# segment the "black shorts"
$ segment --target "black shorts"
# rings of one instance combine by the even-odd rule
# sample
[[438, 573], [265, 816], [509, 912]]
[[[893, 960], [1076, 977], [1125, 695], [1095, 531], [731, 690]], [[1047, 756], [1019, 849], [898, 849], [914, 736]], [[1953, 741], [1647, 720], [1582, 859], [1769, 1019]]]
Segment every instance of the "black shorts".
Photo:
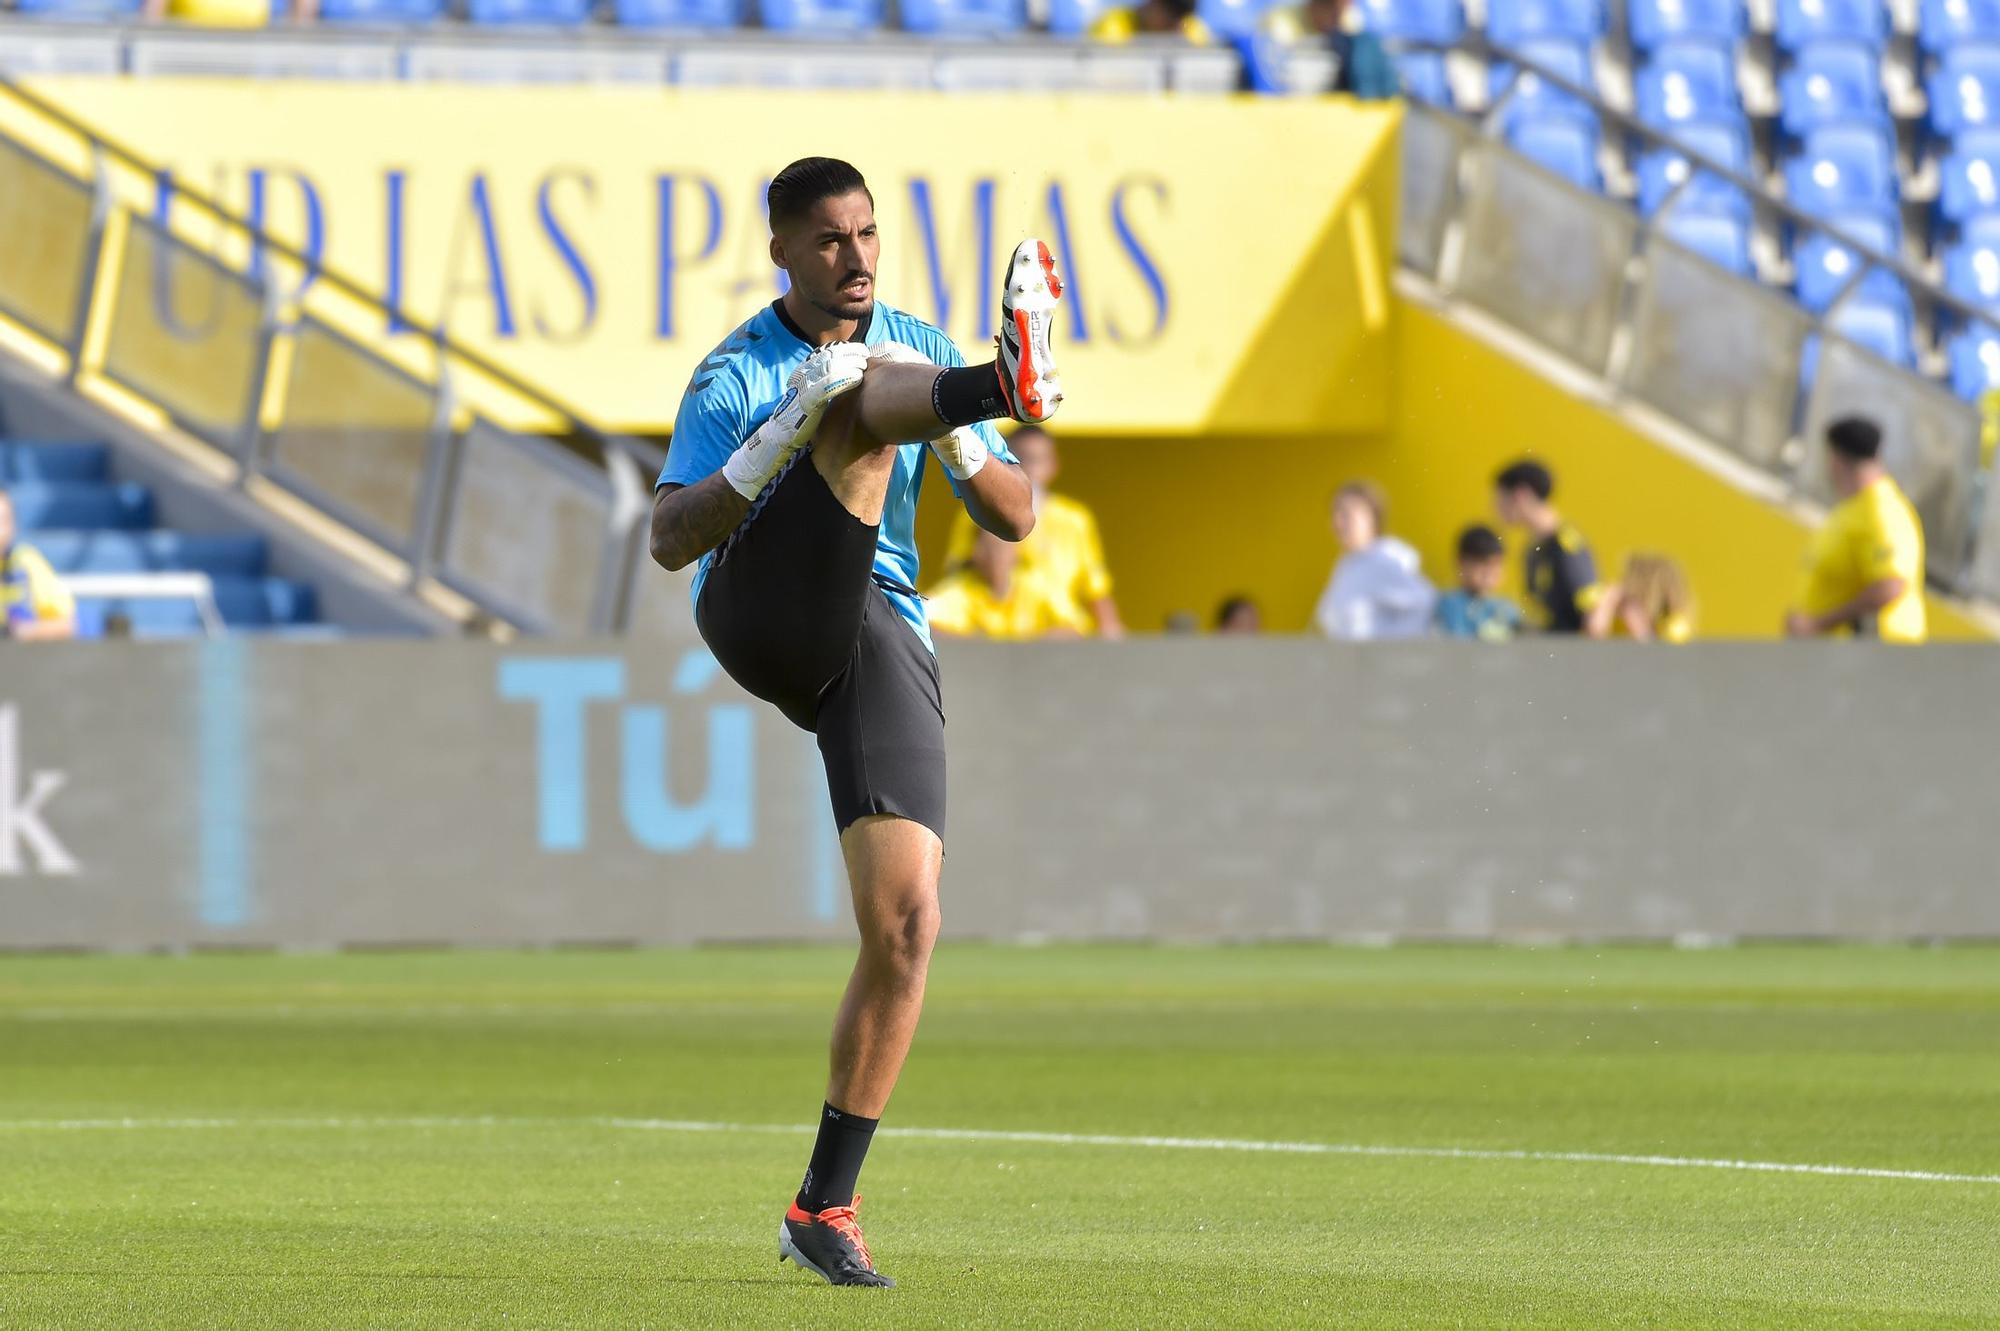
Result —
[[841, 832], [864, 815], [889, 814], [916, 821], [944, 837], [946, 806], [944, 724], [937, 659], [887, 599], [872, 572], [879, 530], [849, 514], [803, 452], [717, 551], [696, 604], [697, 629], [721, 665], [747, 692], [776, 706], [797, 725], [816, 734], [826, 769], [834, 816]]

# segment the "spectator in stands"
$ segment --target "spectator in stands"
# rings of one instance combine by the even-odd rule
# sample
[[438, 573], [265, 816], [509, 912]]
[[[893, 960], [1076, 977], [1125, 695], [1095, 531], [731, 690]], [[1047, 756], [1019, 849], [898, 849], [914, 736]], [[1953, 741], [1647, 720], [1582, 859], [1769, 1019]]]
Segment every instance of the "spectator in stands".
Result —
[[1350, 482], [1335, 493], [1332, 522], [1344, 552], [1316, 608], [1315, 621], [1327, 637], [1346, 641], [1419, 637], [1429, 630], [1436, 592], [1422, 574], [1416, 551], [1406, 543], [1385, 533], [1387, 501], [1380, 488], [1369, 482]]
[[1179, 35], [1192, 45], [1205, 46], [1214, 42], [1212, 31], [1196, 14], [1196, 0], [1141, 0], [1137, 5], [1108, 9], [1092, 26], [1091, 35], [1094, 40], [1110, 43], [1123, 43], [1138, 35]]
[[1500, 536], [1486, 525], [1474, 524], [1463, 529], [1457, 541], [1458, 587], [1440, 597], [1434, 616], [1435, 627], [1443, 636], [1495, 642], [1511, 640], [1522, 630], [1523, 618], [1519, 607], [1496, 592], [1504, 575], [1504, 544]]
[[1881, 430], [1871, 419], [1849, 416], [1833, 423], [1825, 433], [1830, 479], [1840, 498], [1813, 539], [1798, 606], [1786, 615], [1785, 630], [1792, 637], [1847, 635], [1903, 643], [1921, 643], [1928, 637], [1923, 577], [1925, 558], [1920, 518], [1880, 460]]
[[17, 528], [12, 498], [0, 489], [0, 636], [23, 641], [69, 639], [76, 634], [76, 607], [74, 599], [43, 556], [31, 546], [17, 540]]
[[1503, 524], [1524, 528], [1532, 538], [1523, 560], [1524, 581], [1538, 628], [1550, 633], [1582, 633], [1587, 615], [1600, 594], [1594, 557], [1588, 543], [1574, 526], [1564, 521], [1551, 501], [1555, 480], [1547, 467], [1534, 459], [1522, 459], [1503, 469], [1496, 477], [1496, 509]]
[[1328, 91], [1351, 94], [1362, 99], [1383, 100], [1397, 96], [1401, 86], [1395, 67], [1379, 39], [1367, 30], [1360, 12], [1346, 0], [1306, 0], [1301, 4], [1281, 5], [1267, 11], [1259, 22], [1259, 35], [1284, 47], [1324, 42], [1332, 52], [1336, 66]]
[[1018, 546], [982, 530], [975, 540], [971, 557], [926, 594], [930, 624], [935, 633], [947, 636], [976, 636], [1015, 641], [1046, 637], [1080, 637], [1090, 627], [1087, 620], [1077, 618], [1064, 599], [1054, 594], [1042, 574], [1020, 564]]
[[1684, 573], [1675, 561], [1663, 555], [1635, 553], [1628, 558], [1622, 577], [1607, 588], [1587, 616], [1586, 631], [1593, 640], [1626, 637], [1636, 641], [1684, 643], [1692, 639], [1694, 604]]
[[1189, 636], [1198, 635], [1201, 631], [1201, 622], [1197, 614], [1191, 610], [1182, 609], [1170, 612], [1166, 617], [1163, 624], [1163, 632], [1170, 636]]
[[1215, 619], [1215, 633], [1227, 635], [1255, 635], [1262, 632], [1261, 612], [1256, 602], [1247, 596], [1238, 594], [1228, 597], [1220, 604]]
[[[1113, 594], [1113, 584], [1094, 515], [1086, 505], [1070, 496], [1053, 493], [1051, 487], [1061, 468], [1054, 438], [1043, 428], [1031, 425], [1017, 430], [1008, 442], [1033, 488], [1036, 519], [1034, 531], [1017, 548], [1021, 568], [1034, 570], [1050, 593], [1062, 599], [1064, 620], [1090, 625], [1100, 637], [1121, 638], [1125, 631]], [[947, 566], [958, 566], [971, 558], [977, 530], [970, 517], [960, 512], [947, 552]]]
[[275, 6], [268, 0], [143, 0], [142, 13], [147, 19], [157, 21], [164, 18], [201, 26], [233, 28], [263, 28], [275, 17], [289, 16], [300, 21], [309, 21], [317, 17], [318, 0], [282, 0]]

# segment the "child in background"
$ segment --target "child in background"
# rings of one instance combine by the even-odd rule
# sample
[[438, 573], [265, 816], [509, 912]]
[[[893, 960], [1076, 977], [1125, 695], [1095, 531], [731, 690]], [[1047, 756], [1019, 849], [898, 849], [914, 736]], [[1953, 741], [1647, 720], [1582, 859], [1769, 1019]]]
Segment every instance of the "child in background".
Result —
[[1438, 631], [1445, 636], [1497, 642], [1510, 640], [1522, 630], [1522, 612], [1510, 601], [1495, 594], [1504, 574], [1505, 547], [1501, 537], [1490, 528], [1476, 523], [1462, 530], [1457, 545], [1459, 586], [1439, 599], [1433, 620]]
[[1585, 631], [1594, 639], [1626, 637], [1636, 641], [1655, 641], [1678, 644], [1688, 642], [1693, 635], [1694, 604], [1685, 576], [1675, 561], [1660, 555], [1637, 553], [1629, 557], [1621, 579], [1607, 590], [1589, 612]]

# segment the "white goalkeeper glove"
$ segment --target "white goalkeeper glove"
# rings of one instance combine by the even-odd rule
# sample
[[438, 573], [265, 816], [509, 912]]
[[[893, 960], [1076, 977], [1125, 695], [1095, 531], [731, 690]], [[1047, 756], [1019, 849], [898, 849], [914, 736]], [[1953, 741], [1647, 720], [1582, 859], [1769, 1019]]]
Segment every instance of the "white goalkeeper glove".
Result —
[[861, 385], [870, 350], [861, 344], [842, 342], [816, 349], [788, 379], [787, 392], [769, 418], [725, 462], [721, 472], [732, 488], [752, 502], [810, 439], [833, 400]]
[[[989, 455], [984, 441], [973, 427], [959, 427], [943, 438], [933, 441], [930, 446], [946, 469], [956, 480], [963, 481], [977, 473], [985, 464]], [[871, 358], [888, 363], [933, 365], [931, 358], [904, 344], [889, 340], [871, 349]]]

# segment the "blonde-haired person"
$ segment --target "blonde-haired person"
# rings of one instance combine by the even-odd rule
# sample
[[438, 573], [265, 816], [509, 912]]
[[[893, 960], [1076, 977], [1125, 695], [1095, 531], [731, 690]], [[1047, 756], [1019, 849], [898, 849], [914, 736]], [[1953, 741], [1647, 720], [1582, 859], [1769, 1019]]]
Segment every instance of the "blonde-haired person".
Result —
[[1315, 610], [1315, 623], [1329, 639], [1357, 641], [1422, 637], [1429, 632], [1436, 598], [1435, 588], [1423, 575], [1417, 553], [1410, 545], [1386, 533], [1387, 503], [1382, 489], [1370, 481], [1353, 481], [1342, 486], [1333, 497], [1332, 526], [1344, 551]]
[[1667, 556], [1637, 552], [1628, 558], [1621, 578], [1605, 590], [1586, 616], [1586, 633], [1593, 639], [1624, 637], [1637, 641], [1684, 643], [1693, 637], [1694, 603], [1685, 575], [1677, 563]]

